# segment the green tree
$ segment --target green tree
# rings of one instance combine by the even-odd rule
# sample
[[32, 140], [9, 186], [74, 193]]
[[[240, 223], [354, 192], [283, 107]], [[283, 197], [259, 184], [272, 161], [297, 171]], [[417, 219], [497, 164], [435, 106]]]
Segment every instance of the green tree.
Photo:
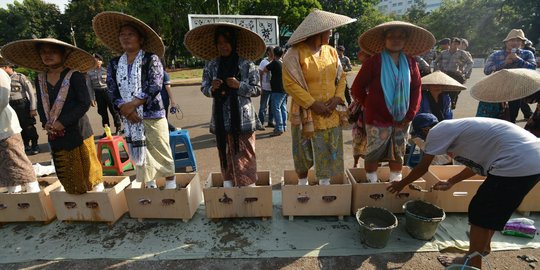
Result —
[[39, 38], [46, 37], [51, 37], [58, 38], [65, 40], [68, 34], [59, 30], [64, 28], [62, 20], [62, 15], [56, 5], [46, 3], [41, 0], [25, 0], [21, 2], [16, 2], [7, 5], [7, 9], [0, 9], [0, 26], [2, 30], [0, 34], [0, 43], [4, 44], [15, 40], [32, 38], [34, 36]]
[[403, 15], [402, 20], [413, 23], [418, 25], [423, 26], [423, 20], [428, 16], [428, 12], [426, 12], [426, 7], [427, 7], [426, 3], [422, 0], [414, 0], [414, 4], [409, 8], [408, 8], [406, 13]]

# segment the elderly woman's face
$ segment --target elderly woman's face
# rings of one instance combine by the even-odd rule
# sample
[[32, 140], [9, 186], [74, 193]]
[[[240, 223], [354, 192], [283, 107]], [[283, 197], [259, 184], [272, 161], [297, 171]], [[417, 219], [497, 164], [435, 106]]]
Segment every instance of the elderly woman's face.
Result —
[[62, 65], [64, 61], [64, 54], [61, 49], [56, 46], [48, 44], [45, 44], [40, 47], [39, 52], [42, 61], [44, 65], [51, 67]]
[[232, 51], [232, 47], [230, 43], [221, 35], [220, 35], [217, 40], [217, 44], [216, 45], [220, 56], [226, 56], [224, 57], [231, 55]]
[[142, 46], [143, 39], [142, 38], [136, 30], [131, 26], [126, 26], [122, 27], [119, 33], [119, 40], [122, 47], [124, 51], [139, 51]]
[[332, 36], [332, 30], [328, 30], [328, 31], [321, 33], [322, 37], [322, 44], [324, 45], [328, 45], [330, 41], [330, 37]]
[[403, 30], [399, 29], [392, 29], [387, 32], [385, 36], [385, 48], [390, 51], [393, 52], [397, 52], [402, 51], [405, 45], [407, 38], [406, 34]]

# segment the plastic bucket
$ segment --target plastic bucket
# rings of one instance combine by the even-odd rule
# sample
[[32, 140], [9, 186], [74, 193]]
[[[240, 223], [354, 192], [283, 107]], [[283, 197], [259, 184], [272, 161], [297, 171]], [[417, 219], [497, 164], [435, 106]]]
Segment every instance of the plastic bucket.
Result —
[[464, 265], [453, 264], [445, 268], [445, 270], [482, 270], [480, 269], [475, 267]]
[[440, 222], [445, 219], [445, 214], [444, 210], [437, 206], [420, 200], [407, 201], [403, 206], [403, 208], [406, 218], [406, 231], [414, 238], [422, 240], [428, 240], [432, 239], [436, 232]]
[[383, 208], [375, 207], [363, 207], [357, 211], [356, 218], [360, 226], [360, 233], [363, 243], [370, 247], [377, 248], [384, 248], [387, 244], [393, 229], [398, 226], [398, 221], [395, 215]]

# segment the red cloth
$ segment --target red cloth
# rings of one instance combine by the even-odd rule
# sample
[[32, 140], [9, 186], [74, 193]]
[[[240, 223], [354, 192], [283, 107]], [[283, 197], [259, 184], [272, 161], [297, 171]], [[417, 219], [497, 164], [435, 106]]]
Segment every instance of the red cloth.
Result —
[[[376, 54], [365, 61], [362, 66], [352, 85], [351, 92], [355, 100], [358, 100], [364, 107], [364, 113], [366, 124], [376, 126], [385, 127], [392, 126], [394, 121], [393, 117], [387, 108], [385, 101], [384, 95], [380, 81], [382, 59], [380, 54]], [[407, 56], [411, 76], [410, 91], [410, 99], [409, 108], [403, 121], [411, 122], [418, 111], [421, 100], [421, 77], [417, 63], [413, 57]]]

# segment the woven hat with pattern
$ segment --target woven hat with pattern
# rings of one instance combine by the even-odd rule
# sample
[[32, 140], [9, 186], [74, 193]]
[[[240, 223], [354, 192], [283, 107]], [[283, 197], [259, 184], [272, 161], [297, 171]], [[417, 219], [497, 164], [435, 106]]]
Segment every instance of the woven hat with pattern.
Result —
[[260, 58], [266, 52], [266, 46], [263, 39], [256, 33], [248, 29], [238, 25], [230, 23], [220, 22], [199, 26], [188, 31], [184, 37], [184, 44], [189, 51], [195, 56], [202, 58], [206, 60], [211, 60], [219, 56], [218, 50], [214, 41], [214, 36], [217, 28], [222, 27], [230, 27], [238, 30], [237, 37], [236, 51], [240, 57], [254, 61]]
[[502, 41], [505, 42], [515, 38], [521, 39], [522, 41], [526, 41], [527, 39], [522, 29], [512, 29], [508, 34], [506, 38]]
[[524, 98], [540, 90], [540, 72], [533, 70], [519, 68], [521, 69], [504, 69], [496, 72], [486, 77], [474, 85], [471, 89], [471, 96], [480, 101], [496, 103], [516, 100]]
[[96, 36], [109, 48], [118, 53], [123, 53], [124, 51], [119, 40], [119, 34], [121, 27], [127, 24], [134, 26], [144, 35], [144, 41], [142, 48], [144, 51], [153, 53], [163, 58], [165, 52], [165, 48], [161, 38], [152, 28], [142, 21], [132, 16], [118, 12], [106, 11], [98, 14], [93, 18], [92, 25]]
[[38, 49], [38, 44], [50, 44], [64, 47], [66, 51], [67, 57], [64, 66], [68, 67], [68, 68], [82, 72], [86, 72], [95, 67], [96, 63], [94, 57], [87, 52], [70, 44], [53, 38], [45, 38], [41, 39], [30, 39], [14, 41], [3, 46], [1, 52], [2, 57], [10, 63], [38, 71], [45, 71], [49, 68], [42, 62]]
[[423, 28], [407, 22], [399, 21], [392, 21], [390, 22], [383, 23], [370, 29], [362, 34], [358, 39], [358, 43], [361, 48], [373, 54], [380, 53], [385, 47], [385, 43], [384, 34], [390, 29], [397, 27], [404, 28], [409, 33], [404, 47], [403, 52], [408, 55], [413, 56], [419, 55], [430, 50], [435, 44], [436, 40], [432, 33]]
[[342, 26], [356, 21], [357, 20], [350, 17], [316, 9], [309, 14], [295, 30], [288, 41], [286, 45], [292, 45], [296, 44], [305, 40], [309, 37]]
[[421, 78], [421, 84], [424, 86], [440, 86], [444, 88], [444, 91], [459, 91], [466, 90], [466, 87], [454, 79], [443, 72], [441, 71], [436, 71], [432, 73]]
[[1, 56], [0, 57], [0, 67], [12, 66], [12, 64], [7, 61]]

